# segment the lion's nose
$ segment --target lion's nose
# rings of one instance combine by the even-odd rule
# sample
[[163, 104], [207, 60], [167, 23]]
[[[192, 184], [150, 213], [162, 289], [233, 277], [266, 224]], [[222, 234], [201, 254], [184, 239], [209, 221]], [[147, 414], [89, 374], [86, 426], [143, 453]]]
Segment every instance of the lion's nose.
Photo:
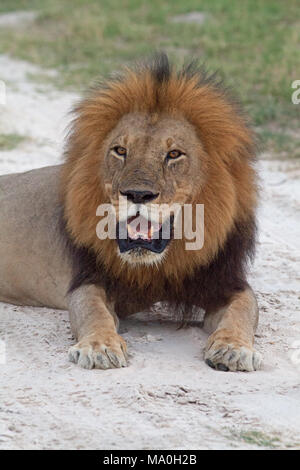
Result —
[[134, 203], [142, 203], [144, 204], [149, 202], [152, 201], [158, 197], [159, 193], [155, 193], [149, 190], [143, 191], [129, 189], [129, 190], [124, 191], [120, 191], [122, 195], [127, 197], [128, 199]]

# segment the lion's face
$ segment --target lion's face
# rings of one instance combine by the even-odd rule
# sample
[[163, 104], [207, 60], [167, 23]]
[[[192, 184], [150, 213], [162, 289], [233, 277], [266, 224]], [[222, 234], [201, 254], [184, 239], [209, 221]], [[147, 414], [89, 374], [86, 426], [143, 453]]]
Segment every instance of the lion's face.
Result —
[[[68, 234], [77, 246], [87, 248], [110, 274], [129, 283], [137, 282], [141, 285], [151, 285], [156, 274], [158, 284], [163, 278], [179, 280], [211, 262], [224, 246], [229, 235], [239, 221], [250, 220], [256, 205], [257, 194], [255, 170], [253, 166], [254, 148], [253, 135], [237, 108], [219, 83], [192, 65], [177, 72], [164, 56], [158, 60], [127, 70], [122, 74], [95, 88], [74, 108], [74, 119], [66, 151], [66, 159], [61, 178], [62, 200]], [[204, 209], [204, 244], [188, 247], [187, 241], [192, 239], [184, 229], [182, 238], [177, 237], [177, 221], [186, 222], [186, 210], [181, 211], [182, 217], [176, 217], [175, 209], [184, 204], [192, 204], [194, 214], [200, 203]], [[106, 217], [97, 211], [109, 202], [117, 209], [117, 238], [99, 236], [99, 215], [105, 221]], [[174, 223], [168, 239], [161, 236], [162, 232]], [[146, 208], [151, 208], [150, 219], [145, 219]], [[198, 225], [193, 222], [193, 232], [198, 234]], [[126, 198], [129, 210], [124, 209]], [[169, 209], [175, 205], [174, 215]], [[153, 205], [162, 211], [152, 210]], [[135, 223], [140, 217], [140, 227]]]
[[[183, 118], [174, 118], [169, 116], [147, 115], [139, 113], [132, 113], [123, 117], [107, 137], [103, 148], [105, 155], [103, 172], [107, 194], [116, 211], [118, 224], [117, 239], [119, 253], [124, 261], [135, 264], [140, 263], [150, 264], [159, 262], [163, 259], [172, 241], [173, 225], [177, 222], [178, 208], [193, 201], [193, 197], [199, 190], [205, 178], [204, 152], [200, 141], [193, 126]], [[124, 236], [119, 236], [122, 228]], [[201, 169], [201, 160], [203, 164]]]

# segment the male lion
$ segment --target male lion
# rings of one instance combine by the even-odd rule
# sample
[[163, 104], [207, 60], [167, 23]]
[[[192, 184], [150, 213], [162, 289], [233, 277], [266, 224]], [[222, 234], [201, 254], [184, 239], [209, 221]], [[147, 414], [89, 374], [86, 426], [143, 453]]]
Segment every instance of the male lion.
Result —
[[[219, 370], [252, 371], [260, 368], [261, 356], [253, 349], [254, 333], [258, 319], [257, 301], [246, 280], [246, 265], [255, 248], [255, 211], [257, 200], [256, 174], [253, 168], [254, 156], [253, 136], [239, 110], [222, 86], [193, 64], [177, 72], [170, 65], [166, 56], [161, 54], [151, 61], [131, 69], [100, 86], [96, 86], [74, 110], [75, 115], [68, 141], [64, 164], [0, 178], [1, 201], [0, 206], [0, 300], [20, 305], [44, 306], [69, 310], [72, 329], [78, 341], [69, 351], [69, 359], [85, 368], [114, 368], [127, 366], [126, 342], [117, 333], [118, 317], [151, 308], [158, 301], [169, 302], [170, 308], [185, 315], [200, 309], [205, 309], [204, 328], [211, 333], [205, 351], [207, 365]], [[204, 243], [201, 249], [186, 250], [186, 239], [172, 236], [178, 217], [161, 215], [159, 220], [147, 219], [146, 230], [134, 226], [134, 220], [148, 207], [160, 204], [171, 206], [176, 203], [182, 206], [186, 204], [203, 204], [205, 212]], [[117, 239], [97, 236], [98, 215], [97, 210], [102, 203], [111, 204], [116, 210], [116, 227], [125, 221], [120, 207], [126, 199], [130, 211], [125, 219], [126, 237], [121, 239], [117, 230]], [[167, 240], [159, 235], [166, 221], [172, 226], [171, 235]]]

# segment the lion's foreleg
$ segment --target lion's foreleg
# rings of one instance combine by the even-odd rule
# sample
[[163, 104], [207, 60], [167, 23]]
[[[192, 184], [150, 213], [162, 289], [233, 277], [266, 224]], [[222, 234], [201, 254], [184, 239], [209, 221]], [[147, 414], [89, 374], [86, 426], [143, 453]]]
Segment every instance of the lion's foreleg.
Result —
[[87, 285], [79, 288], [70, 295], [69, 302], [69, 309], [71, 326], [73, 333], [79, 342], [70, 348], [69, 353], [69, 359], [83, 367], [89, 369], [94, 368], [106, 369], [116, 367], [123, 367], [127, 365], [126, 343], [121, 336], [117, 334], [118, 320], [113, 310], [113, 306], [108, 303], [105, 293], [103, 289], [93, 285]]
[[213, 368], [225, 371], [251, 371], [259, 369], [261, 364], [261, 355], [253, 349], [254, 338], [254, 334], [258, 321], [258, 308], [256, 299], [252, 289], [249, 288], [244, 291], [234, 296], [229, 305], [217, 311], [207, 312], [204, 321], [204, 328], [207, 332], [212, 333], [208, 340], [205, 351], [205, 361]]

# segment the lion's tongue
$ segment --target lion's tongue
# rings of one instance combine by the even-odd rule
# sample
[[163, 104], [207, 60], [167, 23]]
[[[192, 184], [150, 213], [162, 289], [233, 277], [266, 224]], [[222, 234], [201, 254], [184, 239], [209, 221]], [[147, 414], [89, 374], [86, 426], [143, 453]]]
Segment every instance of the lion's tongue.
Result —
[[142, 218], [139, 216], [135, 216], [127, 219], [127, 227], [129, 238], [135, 240], [141, 238], [150, 241], [152, 238], [154, 233], [158, 232], [161, 228], [161, 224]]

